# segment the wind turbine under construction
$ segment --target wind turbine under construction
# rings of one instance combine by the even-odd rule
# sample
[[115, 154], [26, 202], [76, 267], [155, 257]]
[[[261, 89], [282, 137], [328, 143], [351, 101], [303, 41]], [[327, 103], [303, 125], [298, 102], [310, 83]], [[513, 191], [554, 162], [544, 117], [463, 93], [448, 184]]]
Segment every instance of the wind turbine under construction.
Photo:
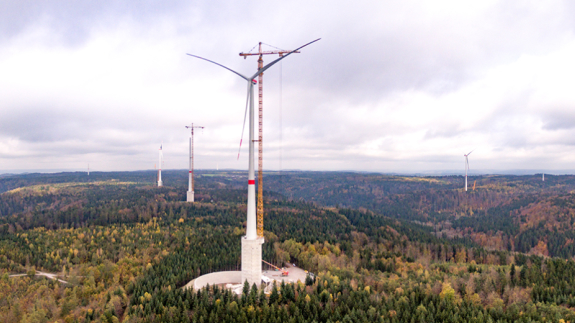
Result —
[[473, 151], [473, 150], [468, 153], [469, 154], [464, 154], [465, 160], [465, 191], [467, 191], [468, 185], [468, 174], [469, 166], [468, 157]]
[[187, 192], [187, 202], [194, 202], [194, 193], [193, 172], [193, 157], [194, 159], [193, 150], [193, 143], [194, 129], [204, 129], [204, 127], [202, 126], [195, 126], [192, 122], [191, 126], [185, 126], [186, 128], [191, 129], [190, 141], [189, 150], [189, 188]]
[[320, 39], [316, 39], [278, 58], [264, 66], [258, 69], [256, 73], [251, 76], [245, 76], [225, 66], [205, 58], [190, 54], [187, 55], [201, 59], [217, 65], [230, 71], [247, 81], [247, 87], [246, 110], [244, 118], [244, 128], [248, 109], [249, 106], [249, 152], [248, 185], [247, 218], [246, 235], [242, 238], [241, 271], [241, 281], [243, 282], [247, 280], [250, 285], [254, 284], [259, 285], [261, 281], [262, 255], [262, 245], [264, 242], [263, 231], [259, 237], [256, 224], [255, 184], [254, 163], [254, 92], [255, 79], [265, 71], [275, 64], [301, 49], [319, 40]]
[[[258, 77], [258, 123], [259, 124], [258, 131], [258, 170], [257, 217], [257, 235], [261, 237], [263, 236], [263, 219], [264, 215], [263, 196], [263, 73], [260, 73]], [[267, 51], [262, 51], [262, 42], [259, 42], [258, 52], [239, 53], [239, 56], [243, 56], [245, 60], [249, 56], [259, 56], [257, 63], [257, 70], [263, 68], [263, 55], [279, 55], [280, 57], [291, 52], [290, 50], [282, 50], [282, 49]], [[292, 53], [300, 53], [297, 50]], [[239, 153], [238, 158], [239, 160]]]

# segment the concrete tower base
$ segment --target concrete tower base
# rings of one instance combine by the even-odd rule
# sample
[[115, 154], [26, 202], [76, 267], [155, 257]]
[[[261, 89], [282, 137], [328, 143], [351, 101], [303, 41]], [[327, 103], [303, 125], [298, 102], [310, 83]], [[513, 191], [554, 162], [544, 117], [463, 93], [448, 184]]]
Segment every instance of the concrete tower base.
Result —
[[194, 191], [187, 191], [187, 202], [194, 202]]
[[162, 180], [158, 181], [158, 187], [159, 187], [163, 186], [163, 182], [161, 181]]
[[264, 238], [258, 238], [254, 240], [249, 240], [244, 236], [241, 241], [242, 246], [241, 265], [241, 280], [242, 284], [247, 280], [250, 286], [255, 283], [258, 288], [261, 284], [262, 266], [262, 246], [264, 242]]

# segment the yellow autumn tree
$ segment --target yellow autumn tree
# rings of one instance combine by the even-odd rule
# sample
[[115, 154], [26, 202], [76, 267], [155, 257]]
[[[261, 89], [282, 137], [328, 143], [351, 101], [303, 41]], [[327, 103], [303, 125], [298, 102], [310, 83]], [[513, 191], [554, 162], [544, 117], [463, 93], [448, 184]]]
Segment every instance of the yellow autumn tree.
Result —
[[454, 290], [449, 282], [444, 282], [442, 286], [442, 290], [440, 293], [440, 298], [442, 299], [446, 299], [446, 301], [453, 302], [455, 301], [455, 290]]

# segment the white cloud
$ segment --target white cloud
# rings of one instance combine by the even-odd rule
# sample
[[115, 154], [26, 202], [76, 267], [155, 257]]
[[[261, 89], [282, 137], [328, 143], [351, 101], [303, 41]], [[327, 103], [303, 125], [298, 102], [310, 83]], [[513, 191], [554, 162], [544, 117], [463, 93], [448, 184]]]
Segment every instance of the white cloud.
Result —
[[[406, 171], [461, 168], [463, 154], [476, 147], [471, 163], [475, 169], [541, 168], [548, 169], [570, 169], [575, 157], [568, 151], [574, 146], [575, 117], [574, 67], [573, 7], [567, 1], [542, 2], [484, 1], [471, 4], [457, 1], [356, 3], [319, 1], [280, 3], [199, 3], [175, 2], [167, 6], [94, 6], [87, 8], [74, 4], [62, 12], [56, 3], [46, 2], [30, 13], [17, 6], [6, 7], [4, 12], [22, 13], [22, 19], [0, 26], [4, 33], [0, 40], [0, 169], [47, 168], [46, 164], [67, 168], [84, 168], [89, 161], [94, 169], [110, 170], [151, 168], [156, 160], [157, 147], [162, 140], [168, 168], [186, 168], [188, 135], [184, 125], [194, 122], [207, 128], [195, 137], [198, 168], [244, 168], [247, 160], [247, 133], [240, 162], [235, 160], [244, 112], [245, 82], [225, 69], [184, 55], [189, 52], [209, 58], [245, 73], [255, 70], [255, 58], [244, 60], [236, 55], [261, 41], [289, 49], [320, 36], [324, 39], [265, 72], [265, 166], [276, 170], [281, 147], [284, 167], [288, 169]], [[282, 126], [280, 143], [279, 89], [280, 70], [282, 75]]]

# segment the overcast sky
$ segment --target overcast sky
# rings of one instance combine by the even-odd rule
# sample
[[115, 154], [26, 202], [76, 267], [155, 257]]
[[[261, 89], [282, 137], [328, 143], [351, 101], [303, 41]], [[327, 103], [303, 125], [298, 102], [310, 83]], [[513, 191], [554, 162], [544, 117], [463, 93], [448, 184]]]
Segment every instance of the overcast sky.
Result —
[[[264, 169], [341, 170], [396, 172], [419, 172], [463, 169], [463, 154], [475, 149], [470, 158], [471, 169], [498, 170], [520, 169], [549, 170], [575, 170], [575, 2], [567, 1], [209, 1], [39, 1], [9, 0], [0, 2], [0, 170], [85, 169], [89, 163], [93, 171], [154, 169], [162, 141], [166, 169], [186, 169], [189, 132], [183, 127], [193, 122], [206, 128], [195, 135], [196, 168], [247, 168], [247, 131], [240, 160], [236, 161], [245, 107], [245, 80], [217, 66], [185, 55], [190, 53], [206, 57], [247, 75], [256, 71], [256, 57], [242, 59], [237, 53], [249, 51], [260, 42], [284, 49], [293, 49], [316, 38], [320, 40], [271, 68], [264, 76]], [[263, 56], [266, 63], [276, 57]]]

